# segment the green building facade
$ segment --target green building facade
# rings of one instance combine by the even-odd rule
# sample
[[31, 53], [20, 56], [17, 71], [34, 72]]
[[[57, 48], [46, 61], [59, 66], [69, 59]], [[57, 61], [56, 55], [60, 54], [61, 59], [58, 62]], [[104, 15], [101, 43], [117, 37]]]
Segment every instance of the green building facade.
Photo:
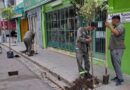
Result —
[[24, 10], [26, 14], [28, 21], [29, 30], [31, 30], [35, 32], [35, 43], [38, 47], [45, 48], [43, 47], [44, 45], [44, 38], [43, 33], [44, 29], [42, 32], [42, 5], [44, 5], [52, 0], [24, 0]]
[[[75, 42], [77, 29], [81, 26], [84, 21], [82, 21], [80, 17], [76, 16], [74, 9], [70, 1], [71, 0], [24, 0], [25, 5], [24, 8], [25, 12], [26, 12], [37, 7], [40, 7], [41, 9], [41, 28], [42, 34], [43, 46], [44, 48], [51, 47], [62, 50], [73, 52], [75, 51]], [[93, 50], [95, 62], [99, 64], [99, 63], [103, 65], [104, 64], [105, 54], [105, 39], [106, 41], [105, 35], [105, 31], [106, 31], [104, 26], [102, 26], [102, 24], [105, 20], [102, 17], [105, 15], [101, 13], [100, 13], [96, 15], [100, 15], [96, 18], [96, 20], [98, 23], [98, 28], [93, 34]], [[115, 13], [121, 14], [119, 13], [125, 12], [124, 16], [125, 15], [127, 15], [129, 16], [130, 7], [128, 1], [129, 0], [108, 0], [109, 2], [109, 16], [110, 16]], [[129, 35], [130, 24], [128, 19], [125, 23], [125, 20], [124, 22], [126, 29], [126, 38], [125, 42], [126, 44], [126, 48], [125, 53], [123, 57], [122, 68], [124, 73], [130, 74], [129, 66], [130, 62], [129, 57], [130, 59], [129, 52], [130, 54], [129, 48], [130, 44]], [[108, 55], [107, 55], [109, 62], [109, 67], [112, 68], [109, 51], [108, 49]], [[107, 41], [109, 41], [110, 33], [109, 31], [107, 34], [108, 36]], [[35, 1], [35, 5], [34, 3]]]
[[[44, 40], [44, 46], [47, 47], [52, 47], [60, 49], [74, 52], [74, 43], [76, 36], [76, 31], [79, 26], [81, 26], [80, 24], [84, 22], [82, 20], [80, 23], [80, 19], [77, 16], [73, 15], [69, 17], [69, 14], [68, 17], [68, 18], [61, 14], [62, 11], [65, 15], [68, 10], [68, 14], [70, 9], [71, 8], [73, 8], [70, 2], [70, 0], [58, 0], [55, 2], [56, 1], [48, 3], [42, 6], [43, 22], [42, 24], [43, 28], [43, 33], [45, 37]], [[122, 61], [122, 69], [124, 73], [129, 74], [130, 74], [130, 72], [129, 68], [130, 62], [129, 57], [130, 59], [129, 53], [130, 53], [129, 49], [130, 43], [129, 36], [130, 22], [130, 15], [129, 10], [130, 12], [130, 7], [128, 1], [129, 0], [119, 0], [121, 1], [115, 0], [108, 0], [109, 4], [109, 15], [107, 16], [111, 16], [113, 14], [122, 14], [126, 15], [126, 21], [122, 18], [124, 20], [122, 20], [126, 28], [126, 35], [125, 40], [126, 48]], [[93, 50], [95, 62], [99, 64], [104, 65], [105, 53], [105, 39], [106, 41], [105, 34], [105, 29], [103, 25], [100, 29], [100, 23], [103, 23], [105, 20], [103, 18], [99, 18], [97, 17], [96, 21], [98, 22], [99, 26], [98, 30], [96, 30], [93, 34], [93, 41], [94, 45], [93, 46]], [[71, 25], [70, 23], [68, 24], [67, 18], [68, 19], [73, 20], [71, 21], [75, 22], [75, 26], [71, 28], [74, 28], [72, 29], [67, 26], [68, 25]], [[109, 62], [108, 63], [110, 68], [113, 68], [111, 63], [110, 54], [109, 50], [106, 52], [108, 53], [107, 58]], [[107, 33], [108, 38], [107, 39], [109, 45], [110, 32]], [[103, 17], [104, 14], [98, 13], [101, 14], [99, 17]], [[67, 23], [63, 24], [65, 25], [62, 25], [62, 21]], [[56, 21], [58, 25], [59, 24], [61, 25], [57, 26], [55, 23]], [[59, 18], [56, 20], [52, 20], [55, 18]], [[51, 26], [48, 24], [51, 23]], [[72, 40], [71, 38], [72, 35]], [[69, 42], [70, 39], [70, 44]], [[71, 12], [73, 12], [72, 10]], [[59, 28], [60, 26], [60, 30]], [[56, 39], [55, 37], [56, 35]], [[54, 14], [54, 17], [53, 16]], [[66, 18], [63, 18], [64, 17]], [[59, 29], [59, 32], [58, 31]], [[59, 34], [59, 37], [58, 35]], [[58, 37], [60, 38], [57, 38]]]
[[[130, 54], [129, 56], [130, 52], [130, 42], [129, 38], [130, 28], [130, 4], [129, 6], [130, 1], [128, 0], [109, 0], [109, 15], [116, 14], [120, 15], [122, 19], [123, 24], [124, 23], [126, 30], [125, 42], [126, 48], [125, 52], [123, 56], [122, 63], [122, 69], [124, 73], [129, 74], [130, 74], [130, 67], [129, 69], [130, 63]], [[109, 66], [112, 67], [110, 60], [110, 54], [108, 55], [109, 61]], [[108, 36], [110, 36], [110, 33], [108, 33]], [[109, 37], [108, 38], [109, 40]]]
[[[75, 50], [75, 45], [77, 30], [79, 27], [84, 25], [85, 24], [85, 20], [84, 22], [81, 17], [77, 16], [75, 12], [76, 12], [74, 8], [71, 3], [71, 0], [24, 0], [24, 9], [25, 13], [27, 13], [32, 10], [33, 10], [38, 7], [39, 8], [41, 8], [41, 29], [43, 45], [43, 48], [52, 47], [58, 49], [67, 51], [72, 52], [76, 51]], [[104, 58], [105, 48], [105, 28], [103, 27], [99, 27], [97, 31], [93, 33], [93, 39], [94, 37], [93, 44], [94, 42], [93, 48], [94, 56], [96, 60], [101, 60], [102, 62]], [[96, 19], [98, 23], [103, 23], [103, 21], [100, 17], [102, 17], [103, 15], [104, 14], [100, 14], [99, 17], [99, 18]], [[81, 0], [81, 3], [83, 3], [84, 0]], [[32, 20], [32, 19], [33, 18], [29, 19]], [[102, 43], [101, 44], [101, 45], [98, 44]]]
[[16, 24], [17, 36], [18, 36], [17, 39], [18, 42], [21, 42], [21, 30], [20, 30], [21, 28], [20, 23], [21, 23], [21, 19], [24, 13], [24, 3], [22, 1], [20, 4], [16, 5], [15, 9], [14, 10], [16, 14], [15, 17]]
[[[77, 29], [85, 24], [85, 20], [84, 22], [81, 17], [77, 16], [75, 12], [76, 12], [70, 1], [72, 0], [58, 0], [51, 2], [44, 5], [43, 4], [42, 11], [43, 11], [42, 14], [44, 14], [44, 20], [43, 24], [42, 24], [44, 28], [42, 28], [44, 32], [44, 36], [46, 36], [45, 40], [44, 41], [45, 47], [51, 47], [67, 51], [74, 52], [75, 50], [75, 43], [76, 39]], [[100, 61], [102, 62], [105, 57], [104, 58], [105, 52], [105, 30], [104, 26], [101, 25], [101, 27], [99, 26], [97, 30], [93, 33], [93, 50], [95, 59]], [[97, 22], [102, 24], [103, 23], [105, 19], [103, 21], [103, 14], [101, 13], [100, 12], [96, 19], [96, 23]], [[101, 45], [98, 44], [102, 43], [101, 44]]]
[[47, 46], [52, 47], [59, 49], [70, 51], [74, 51], [75, 41], [77, 26], [77, 24], [75, 12], [73, 7], [71, 6], [70, 1], [71, 0], [58, 0], [47, 4], [44, 6], [43, 6], [45, 9], [46, 27], [47, 33], [46, 31], [47, 35]]

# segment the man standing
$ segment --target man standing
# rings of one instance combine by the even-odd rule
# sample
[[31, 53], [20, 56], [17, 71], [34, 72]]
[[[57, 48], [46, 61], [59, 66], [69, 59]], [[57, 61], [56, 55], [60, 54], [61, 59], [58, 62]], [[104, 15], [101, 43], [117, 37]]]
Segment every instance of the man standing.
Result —
[[[76, 55], [78, 67], [80, 75], [81, 77], [82, 75], [88, 77], [86, 76], [90, 76], [89, 72], [90, 70], [89, 55], [88, 50], [89, 52], [89, 46], [92, 41], [92, 38], [90, 34], [88, 33], [90, 32], [96, 28], [96, 24], [94, 22], [90, 23], [90, 25], [86, 27], [80, 27], [77, 32], [76, 48]], [[82, 64], [84, 60], [84, 67]]]
[[114, 26], [112, 26], [107, 22], [105, 23], [107, 28], [111, 31], [111, 36], [109, 49], [110, 49], [112, 63], [116, 74], [116, 77], [112, 79], [112, 81], [116, 81], [116, 84], [117, 86], [122, 84], [123, 81], [124, 83], [124, 81], [121, 69], [121, 60], [124, 52], [125, 46], [124, 42], [125, 38], [125, 29], [123, 25], [120, 21], [120, 16], [116, 15], [117, 16], [113, 16], [112, 19], [112, 25]]
[[26, 53], [27, 51], [28, 56], [32, 56], [32, 52], [31, 54], [32, 49], [32, 45], [34, 41], [34, 38], [35, 34], [31, 31], [27, 31], [24, 37], [24, 43], [26, 47], [26, 50], [24, 52]]

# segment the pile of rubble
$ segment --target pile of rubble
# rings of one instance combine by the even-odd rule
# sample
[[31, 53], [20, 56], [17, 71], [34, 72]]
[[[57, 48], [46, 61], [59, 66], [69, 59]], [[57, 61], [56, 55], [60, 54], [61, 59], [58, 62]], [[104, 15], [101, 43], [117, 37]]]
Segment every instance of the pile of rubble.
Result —
[[98, 87], [101, 82], [97, 77], [93, 77], [89, 78], [85, 77], [81, 77], [79, 78], [74, 81], [72, 86], [70, 87], [65, 87], [65, 90], [85, 90], [94, 89], [97, 85]]

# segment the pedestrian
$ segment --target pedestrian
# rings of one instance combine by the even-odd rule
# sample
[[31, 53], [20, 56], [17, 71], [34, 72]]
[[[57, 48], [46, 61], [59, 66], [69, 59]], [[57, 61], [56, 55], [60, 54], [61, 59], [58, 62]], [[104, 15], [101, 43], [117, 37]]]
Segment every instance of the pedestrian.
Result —
[[12, 42], [16, 43], [16, 36], [17, 34], [15, 30], [12, 30], [11, 32]]
[[125, 46], [124, 42], [125, 40], [125, 29], [124, 25], [120, 22], [120, 16], [118, 15], [116, 15], [112, 17], [112, 26], [110, 23], [106, 22], [105, 24], [107, 28], [111, 31], [111, 35], [109, 49], [110, 49], [111, 59], [116, 75], [116, 78], [115, 76], [112, 80], [111, 78], [112, 81], [116, 81], [116, 84], [117, 86], [123, 84], [121, 83], [125, 81], [124, 80], [121, 69], [121, 60], [124, 52]]
[[[76, 55], [77, 63], [80, 75], [81, 76], [86, 76], [86, 77], [91, 75], [89, 73], [90, 69], [89, 54], [89, 48], [91, 41], [92, 43], [92, 38], [90, 34], [89, 36], [89, 32], [93, 31], [96, 27], [96, 23], [92, 22], [91, 22], [89, 26], [84, 27], [80, 27], [77, 32], [76, 47]], [[84, 65], [82, 65], [83, 63], [84, 61]]]
[[32, 52], [32, 46], [34, 42], [35, 33], [34, 33], [31, 31], [27, 31], [24, 37], [24, 43], [26, 47], [26, 50], [23, 52], [27, 53], [28, 56], [32, 56], [34, 54], [30, 53]]
[[7, 41], [6, 30], [4, 29], [2, 29], [1, 35], [1, 39], [2, 43], [6, 43]]

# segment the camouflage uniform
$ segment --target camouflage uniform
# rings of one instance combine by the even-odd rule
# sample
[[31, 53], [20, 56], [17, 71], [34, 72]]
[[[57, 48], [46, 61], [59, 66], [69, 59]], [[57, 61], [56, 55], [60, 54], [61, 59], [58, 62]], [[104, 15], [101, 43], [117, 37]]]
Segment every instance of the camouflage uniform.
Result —
[[28, 31], [28, 33], [27, 31], [24, 37], [24, 43], [26, 47], [26, 51], [27, 51], [29, 55], [31, 54], [32, 46], [34, 38], [34, 34], [35, 35], [32, 31]]
[[[89, 45], [86, 40], [88, 37], [88, 31], [84, 29], [86, 28], [82, 27], [78, 29], [77, 33], [76, 48], [76, 55], [77, 61], [79, 72], [85, 71], [89, 72], [90, 68], [89, 56], [88, 51]], [[84, 60], [84, 67], [82, 64]]]

